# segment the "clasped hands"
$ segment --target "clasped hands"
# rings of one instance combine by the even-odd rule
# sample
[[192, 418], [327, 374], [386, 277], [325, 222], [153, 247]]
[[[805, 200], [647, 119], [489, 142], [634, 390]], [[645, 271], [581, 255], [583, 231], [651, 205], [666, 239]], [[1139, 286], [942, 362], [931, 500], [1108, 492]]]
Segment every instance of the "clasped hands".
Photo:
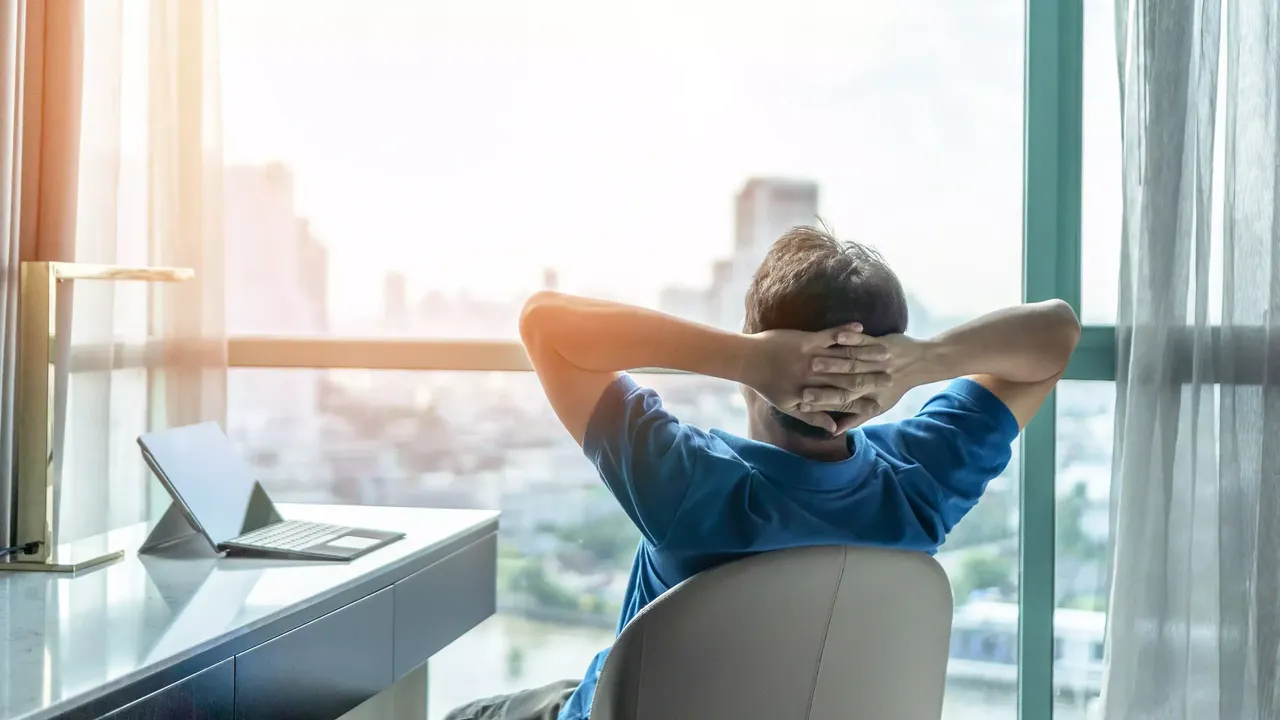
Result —
[[[772, 330], [746, 336], [749, 340], [749, 349], [744, 361], [743, 382], [782, 412], [834, 434], [843, 433], [866, 422], [893, 406], [909, 388], [901, 378], [919, 358], [920, 348], [916, 341], [904, 335], [871, 336], [863, 334], [861, 325], [855, 323], [821, 331]], [[847, 417], [833, 419], [829, 412], [848, 413]]]

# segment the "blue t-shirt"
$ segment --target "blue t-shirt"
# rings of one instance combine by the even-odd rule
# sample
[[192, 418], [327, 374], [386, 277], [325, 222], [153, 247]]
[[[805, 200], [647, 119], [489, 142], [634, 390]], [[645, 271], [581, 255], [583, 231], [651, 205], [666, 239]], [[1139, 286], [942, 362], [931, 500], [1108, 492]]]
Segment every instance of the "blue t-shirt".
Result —
[[[630, 573], [617, 632], [643, 608], [673, 586], [704, 570], [754, 554], [793, 547], [836, 544], [878, 546], [934, 553], [957, 522], [976, 505], [988, 482], [1006, 468], [1019, 428], [1010, 410], [991, 391], [968, 379], [957, 379], [928, 401], [916, 416], [896, 422], [867, 426], [847, 433], [852, 457], [835, 463], [811, 460], [779, 448], [716, 430], [708, 431], [682, 423], [664, 409], [658, 394], [623, 375], [604, 392], [586, 428], [583, 447], [604, 481], [642, 535]], [[586, 719], [608, 649], [593, 658], [583, 681], [561, 711], [559, 720]]]

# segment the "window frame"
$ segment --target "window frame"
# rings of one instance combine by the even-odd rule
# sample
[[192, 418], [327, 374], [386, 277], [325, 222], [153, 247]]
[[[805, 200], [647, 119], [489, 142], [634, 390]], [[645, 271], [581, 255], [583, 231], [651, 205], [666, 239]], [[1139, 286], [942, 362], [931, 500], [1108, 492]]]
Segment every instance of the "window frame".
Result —
[[[1083, 0], [1026, 0], [1025, 19], [1023, 301], [1030, 302], [1058, 297], [1081, 313], [1081, 242], [1083, 83]], [[1019, 534], [1019, 598], [1018, 709], [1021, 720], [1049, 720], [1053, 715], [1056, 482], [1056, 390], [1022, 434]], [[1097, 379], [1115, 379], [1115, 327], [1087, 327], [1064, 377], [1081, 380], [1086, 371]]]
[[[1065, 300], [1079, 313], [1081, 309], [1081, 220], [1083, 65], [1083, 0], [1024, 0], [1023, 302], [1058, 298]], [[1019, 540], [1019, 628], [1016, 652], [1019, 681], [1017, 707], [1021, 720], [1049, 720], [1053, 716], [1056, 399], [1053, 393], [1022, 435]], [[297, 337], [235, 336], [228, 338], [228, 366], [233, 368], [386, 369], [406, 370], [531, 371], [523, 346], [513, 340], [406, 340], [345, 337]], [[1115, 381], [1117, 350], [1115, 325], [1086, 326], [1063, 379]]]

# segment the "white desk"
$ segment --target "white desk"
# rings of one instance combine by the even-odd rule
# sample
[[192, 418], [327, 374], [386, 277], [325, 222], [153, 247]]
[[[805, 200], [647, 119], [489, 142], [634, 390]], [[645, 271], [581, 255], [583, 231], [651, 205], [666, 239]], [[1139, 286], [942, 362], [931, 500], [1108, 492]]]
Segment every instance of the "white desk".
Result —
[[284, 517], [407, 532], [407, 537], [349, 563], [310, 563], [201, 556], [198, 546], [184, 544], [159, 555], [137, 555], [147, 529], [141, 524], [112, 533], [109, 544], [129, 551], [123, 561], [74, 577], [0, 570], [0, 719], [201, 717], [212, 718], [336, 718], [423, 666], [427, 658], [494, 612], [498, 513], [485, 511], [307, 505], [282, 505]]

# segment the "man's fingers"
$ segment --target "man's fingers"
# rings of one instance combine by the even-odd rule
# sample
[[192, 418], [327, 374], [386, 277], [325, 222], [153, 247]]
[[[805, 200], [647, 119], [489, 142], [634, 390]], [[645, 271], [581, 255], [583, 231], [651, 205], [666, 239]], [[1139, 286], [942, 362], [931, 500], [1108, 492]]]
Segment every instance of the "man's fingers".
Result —
[[888, 352], [881, 346], [868, 346], [864, 348], [842, 348], [841, 350], [858, 351], [853, 353], [851, 357], [843, 354], [839, 357], [815, 357], [810, 364], [814, 373], [841, 374], [855, 374], [882, 371], [888, 366]]
[[836, 434], [842, 434], [860, 426], [880, 413], [877, 408], [877, 412], [859, 413], [852, 414], [842, 419], [837, 424]]
[[861, 323], [852, 323], [821, 331], [811, 334], [810, 348], [825, 348], [842, 345], [849, 346], [862, 345], [873, 339], [863, 334], [863, 327]]
[[804, 411], [790, 413], [796, 418], [811, 425], [819, 427], [834, 435], [838, 430], [836, 422], [826, 412]]
[[889, 360], [892, 356], [890, 349], [876, 338], [868, 336], [860, 336], [866, 339], [864, 343], [856, 345], [832, 347], [823, 352], [823, 355], [839, 358], [858, 360]]
[[878, 415], [882, 410], [879, 402], [871, 398], [859, 398], [848, 405], [843, 411], [858, 416], [862, 416], [868, 418]]
[[814, 375], [810, 381], [813, 387], [807, 387], [802, 391], [801, 398], [802, 402], [811, 402], [822, 405], [831, 405], [848, 402], [870, 392], [892, 386], [892, 376], [886, 373], [873, 372], [860, 374]]
[[837, 412], [860, 413], [879, 413], [879, 404], [874, 398], [864, 397], [843, 389], [826, 387], [827, 388], [810, 388], [805, 390], [802, 395], [802, 401], [799, 408], [802, 412]]

